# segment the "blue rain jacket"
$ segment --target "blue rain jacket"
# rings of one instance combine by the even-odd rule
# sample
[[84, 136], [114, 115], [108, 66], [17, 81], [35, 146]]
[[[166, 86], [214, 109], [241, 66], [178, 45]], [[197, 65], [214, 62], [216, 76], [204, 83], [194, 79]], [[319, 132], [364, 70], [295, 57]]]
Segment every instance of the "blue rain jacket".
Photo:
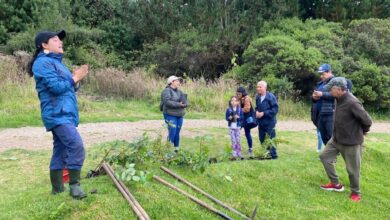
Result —
[[75, 92], [75, 84], [70, 71], [62, 62], [63, 54], [47, 53], [49, 54], [43, 53], [38, 54], [37, 58], [34, 63], [32, 69], [36, 83], [36, 90], [37, 90], [40, 102], [42, 120], [47, 131], [51, 131], [56, 126], [64, 124], [71, 124], [78, 126], [79, 122], [78, 107]]

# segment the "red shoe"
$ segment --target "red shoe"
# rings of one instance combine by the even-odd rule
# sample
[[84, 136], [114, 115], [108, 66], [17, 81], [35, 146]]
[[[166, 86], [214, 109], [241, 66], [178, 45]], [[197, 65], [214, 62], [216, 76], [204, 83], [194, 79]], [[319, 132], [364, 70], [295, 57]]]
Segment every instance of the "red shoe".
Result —
[[344, 191], [344, 189], [343, 185], [339, 184], [328, 183], [327, 185], [321, 185], [320, 188], [328, 191], [335, 191], [340, 192]]
[[350, 197], [352, 201], [356, 202], [360, 202], [361, 198], [362, 197], [358, 194], [352, 193]]

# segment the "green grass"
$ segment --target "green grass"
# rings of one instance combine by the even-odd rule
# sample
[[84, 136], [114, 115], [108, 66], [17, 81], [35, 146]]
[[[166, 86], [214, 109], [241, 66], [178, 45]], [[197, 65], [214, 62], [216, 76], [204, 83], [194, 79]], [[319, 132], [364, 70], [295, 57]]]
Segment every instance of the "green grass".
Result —
[[[349, 187], [342, 193], [326, 192], [319, 189], [319, 184], [328, 182], [326, 175], [316, 153], [316, 134], [309, 132], [278, 132], [278, 136], [283, 142], [278, 147], [280, 158], [274, 161], [249, 161], [223, 162], [210, 165], [204, 174], [194, 173], [184, 168], [171, 167], [171, 169], [211, 194], [244, 213], [249, 214], [255, 206], [259, 205], [257, 219], [387, 219], [390, 214], [389, 208], [390, 200], [390, 187], [388, 167], [390, 156], [390, 136], [386, 134], [371, 134], [367, 137], [363, 154], [361, 188], [363, 198], [360, 203], [354, 203], [349, 200]], [[81, 181], [87, 191], [96, 188], [99, 192], [82, 201], [75, 201], [66, 193], [55, 196], [50, 195], [48, 172], [48, 165], [51, 151], [42, 151], [10, 150], [0, 154], [1, 165], [0, 172], [0, 219], [136, 219], [128, 205], [115, 188], [107, 176]], [[183, 196], [156, 182], [149, 182], [144, 185], [132, 183], [128, 185], [130, 190], [153, 219], [220, 219], [218, 217], [195, 204]], [[229, 142], [226, 129], [211, 129], [204, 131], [194, 129], [193, 132], [208, 133], [215, 138], [209, 143], [211, 155], [215, 155], [222, 151]], [[99, 160], [95, 153], [99, 152], [99, 145], [87, 149], [87, 157], [84, 168], [84, 172], [95, 167]], [[221, 210], [224, 210], [155, 168], [151, 168], [154, 172], [175, 185], [206, 201]], [[348, 178], [343, 160], [339, 158], [337, 168], [342, 183], [348, 186]], [[193, 138], [183, 138], [182, 146], [189, 150], [197, 150], [198, 142]], [[230, 212], [225, 212], [236, 220], [240, 218]], [[232, 177], [232, 182], [226, 180], [226, 176]], [[242, 139], [244, 150], [246, 141]]]

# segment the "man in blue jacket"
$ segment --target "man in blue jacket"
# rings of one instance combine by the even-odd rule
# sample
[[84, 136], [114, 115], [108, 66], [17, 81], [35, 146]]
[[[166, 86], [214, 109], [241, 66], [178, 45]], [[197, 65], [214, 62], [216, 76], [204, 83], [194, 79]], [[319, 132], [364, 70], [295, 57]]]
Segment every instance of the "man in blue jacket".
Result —
[[[267, 83], [264, 81], [259, 81], [256, 88], [257, 93], [256, 100], [256, 116], [258, 124], [260, 142], [263, 144], [265, 140], [266, 134], [271, 139], [275, 138], [276, 134], [275, 131], [276, 119], [276, 115], [278, 112], [278, 105], [276, 97], [271, 93], [267, 91]], [[273, 159], [277, 159], [277, 154], [276, 147], [273, 143], [273, 145], [268, 147], [269, 156]]]
[[333, 131], [333, 114], [335, 106], [334, 103], [334, 97], [325, 89], [325, 85], [334, 77], [331, 68], [330, 64], [323, 64], [319, 67], [318, 71], [321, 75], [321, 82], [319, 82], [315, 90], [312, 95], [312, 99], [316, 106], [319, 112], [317, 122], [317, 128], [319, 129], [323, 143], [325, 146], [330, 139], [332, 135]]

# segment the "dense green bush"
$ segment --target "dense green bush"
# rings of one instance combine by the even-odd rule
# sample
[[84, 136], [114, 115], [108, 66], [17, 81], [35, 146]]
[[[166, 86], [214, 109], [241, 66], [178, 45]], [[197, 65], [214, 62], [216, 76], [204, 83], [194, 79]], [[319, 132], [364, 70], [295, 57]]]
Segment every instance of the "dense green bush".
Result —
[[213, 80], [218, 78], [231, 67], [231, 62], [230, 62], [234, 52], [238, 47], [237, 42], [232, 41], [227, 37], [221, 34], [215, 35], [199, 31], [193, 28], [188, 30], [184, 30], [172, 33], [170, 41], [156, 41], [150, 48], [150, 53], [145, 56], [149, 59], [146, 63], [157, 65], [156, 73], [162, 76], [177, 75], [182, 76], [184, 75], [190, 78], [204, 78]]
[[368, 19], [366, 20], [360, 20], [352, 21], [349, 25], [345, 39], [345, 52], [347, 56], [343, 58], [343, 73], [352, 80], [353, 84], [354, 84], [353, 91], [357, 97], [361, 99], [366, 105], [374, 109], [383, 109], [388, 111], [390, 108], [390, 75], [389, 71], [390, 67], [390, 19], [385, 19], [381, 20], [377, 19]]
[[356, 59], [364, 58], [370, 60], [378, 65], [383, 65], [390, 66], [390, 19], [368, 19], [366, 20], [356, 20], [351, 22], [349, 26], [345, 40], [346, 44], [346, 52], [352, 57]]
[[279, 35], [270, 35], [268, 36], [259, 38], [251, 42], [251, 43], [243, 55], [244, 63], [242, 66], [236, 67], [236, 79], [247, 84], [254, 84], [261, 79], [268, 76], [270, 77], [274, 76], [279, 78], [284, 77], [294, 83], [294, 89], [300, 91], [299, 94], [306, 95], [312, 89], [316, 81], [316, 76], [313, 70], [317, 68], [323, 57], [321, 53], [317, 49], [312, 47], [305, 49], [303, 44], [287, 36]]
[[353, 81], [353, 93], [366, 105], [372, 108], [377, 109], [390, 109], [390, 76], [388, 70], [390, 69], [382, 69], [375, 64], [371, 63], [367, 61], [362, 61], [357, 63], [358, 69], [350, 74], [346, 76]]
[[[319, 79], [319, 74], [315, 72], [321, 63], [331, 63], [335, 76], [346, 76], [352, 80], [354, 94], [368, 106], [374, 109], [389, 109], [389, 96], [390, 90], [389, 86], [390, 34], [390, 19], [383, 20], [371, 19], [351, 22], [349, 29], [343, 29], [341, 25], [323, 20], [308, 20], [304, 22], [295, 18], [269, 22], [263, 26], [263, 30], [259, 37], [253, 40], [243, 54], [243, 65], [234, 67], [228, 75], [252, 87], [261, 79], [270, 81], [270, 87], [271, 91], [289, 96], [308, 96], [315, 84]], [[287, 86], [274, 87], [275, 79], [279, 79], [279, 82], [293, 83], [293, 89]]]

